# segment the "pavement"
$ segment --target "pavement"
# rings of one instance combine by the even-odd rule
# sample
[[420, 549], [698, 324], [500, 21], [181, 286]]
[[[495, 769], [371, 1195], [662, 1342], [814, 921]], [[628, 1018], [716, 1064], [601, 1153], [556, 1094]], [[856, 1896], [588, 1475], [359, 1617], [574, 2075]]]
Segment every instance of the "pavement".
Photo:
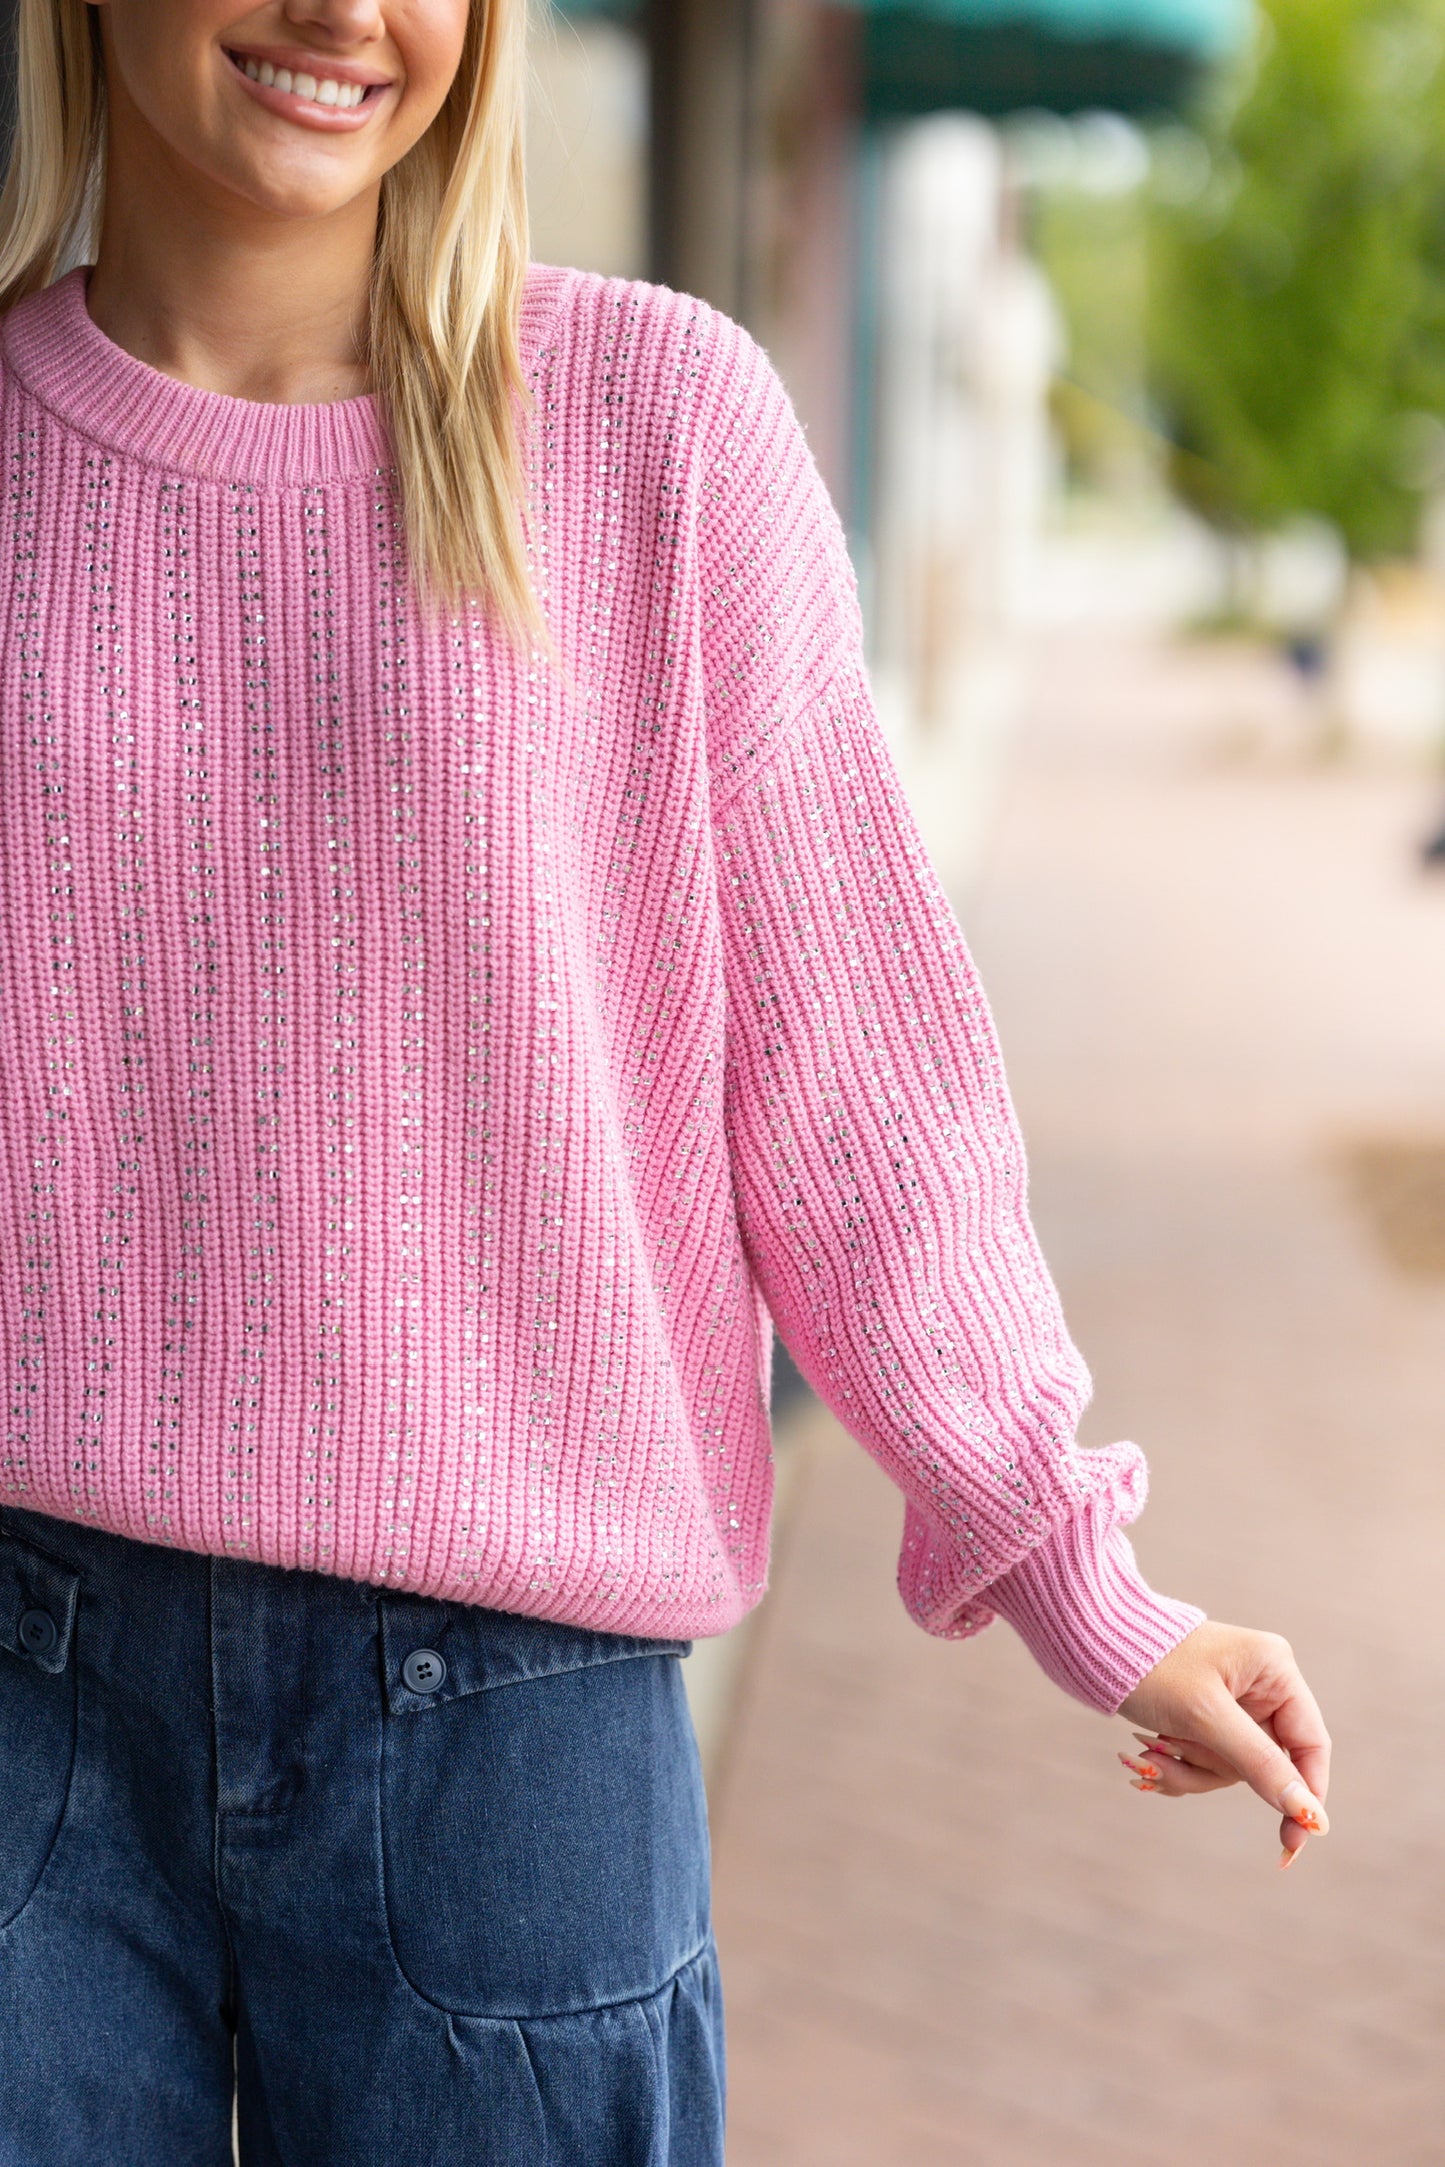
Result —
[[1412, 854], [1437, 810], [1435, 781], [1407, 763], [1320, 760], [1305, 698], [1270, 657], [1231, 645], [1186, 646], [1103, 616], [1039, 634], [986, 848], [959, 904], [994, 1006], [1030, 1151], [1034, 1216], [1097, 1387], [1082, 1442], [1134, 1436], [1150, 1456], [1153, 1496], [1133, 1535], [1147, 1576], [1220, 1617], [1287, 1633], [1323, 1705], [1337, 1745], [1330, 1832], [1281, 1875], [1273, 1815], [1247, 1792], [1176, 1802], [1133, 1792], [1113, 1757], [1129, 1731], [1060, 1694], [1002, 1623], [965, 1645], [930, 1640], [905, 1617], [893, 1585], [902, 1502], [865, 1453], [818, 1409], [804, 1423], [774, 1566], [712, 1773], [715, 1887], [730, 2036], [730, 2167], [1205, 2167], [1439, 2167], [1445, 2160], [1445, 1631], [1445, 1276], [1403, 1269], [1380, 1234], [1356, 1175], [1361, 1147], [1431, 1154], [1445, 1137], [1445, 876], [1422, 877]]

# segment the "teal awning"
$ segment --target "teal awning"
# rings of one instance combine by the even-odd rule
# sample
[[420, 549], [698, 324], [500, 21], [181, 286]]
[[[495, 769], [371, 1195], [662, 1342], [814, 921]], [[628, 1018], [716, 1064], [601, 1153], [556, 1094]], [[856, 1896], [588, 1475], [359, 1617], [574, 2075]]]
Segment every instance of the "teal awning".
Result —
[[[1030, 108], [1067, 113], [1099, 108], [1139, 115], [1174, 108], [1187, 100], [1204, 66], [1238, 48], [1249, 31], [1253, 0], [840, 0], [863, 11], [864, 109], [870, 118], [899, 117], [958, 107], [996, 117]], [[602, 14], [639, 23], [644, 12], [637, 0], [555, 0], [565, 14]]]
[[[1238, 41], [1248, 21], [1249, 0], [835, 0], [835, 4], [860, 6], [872, 14], [913, 14], [948, 24], [970, 26], [993, 23], [1029, 23], [1049, 35], [1085, 39], [1135, 38], [1210, 53], [1229, 49]], [[605, 14], [632, 21], [642, 16], [641, 0], [553, 0], [563, 14]]]
[[1231, 49], [1247, 27], [1248, 11], [1242, 0], [842, 0], [875, 15], [909, 15], [967, 31], [987, 26], [1031, 27], [1037, 34], [1076, 41], [1133, 41], [1210, 55]]
[[1251, 0], [848, 0], [864, 7], [865, 105], [871, 117], [907, 116], [947, 107], [964, 107], [996, 118], [1025, 108], [1068, 113], [1100, 107], [1140, 115], [1176, 107], [1187, 100], [1203, 66], [1235, 49], [1248, 33]]

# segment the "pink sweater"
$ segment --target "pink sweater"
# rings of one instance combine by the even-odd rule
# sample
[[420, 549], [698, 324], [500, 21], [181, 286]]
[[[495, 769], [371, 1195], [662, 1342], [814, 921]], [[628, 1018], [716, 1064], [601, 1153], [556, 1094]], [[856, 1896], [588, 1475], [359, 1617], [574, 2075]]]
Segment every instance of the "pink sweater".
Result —
[[129, 356], [89, 319], [83, 267], [14, 307], [0, 334], [5, 593], [0, 658], [0, 1501], [200, 1553], [231, 1554], [641, 1635], [709, 1635], [733, 1625], [765, 1590], [771, 1494], [769, 1312], [808, 1380], [904, 1494], [900, 1591], [926, 1631], [961, 1638], [1003, 1612], [1067, 1689], [1107, 1710], [1203, 1615], [1147, 1589], [1122, 1529], [1144, 1503], [1145, 1467], [1134, 1445], [1080, 1452], [1073, 1433], [1090, 1388], [1027, 1218], [1024, 1156], [984, 996], [879, 734], [843, 533], [776, 371], [736, 322], [668, 288], [534, 265], [522, 329], [537, 422], [528, 457], [536, 580], [568, 669], [511, 656], [470, 608], [430, 635], [410, 599], [379, 404], [264, 405], [193, 388]]

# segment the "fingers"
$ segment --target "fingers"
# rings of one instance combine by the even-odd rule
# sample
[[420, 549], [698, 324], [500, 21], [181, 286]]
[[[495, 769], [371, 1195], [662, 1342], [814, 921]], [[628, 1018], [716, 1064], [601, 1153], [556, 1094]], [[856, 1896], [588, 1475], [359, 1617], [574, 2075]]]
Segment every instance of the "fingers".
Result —
[[1232, 1783], [1239, 1780], [1237, 1771], [1220, 1755], [1197, 1741], [1163, 1735], [1156, 1738], [1137, 1731], [1132, 1734], [1144, 1747], [1209, 1770]]
[[[1116, 1756], [1129, 1773], [1135, 1788], [1148, 1795], [1185, 1796], [1229, 1787], [1241, 1780], [1237, 1772], [1219, 1755], [1195, 1742], [1163, 1737], [1156, 1740], [1135, 1732], [1145, 1751], [1136, 1757], [1121, 1752]], [[1282, 1851], [1278, 1862], [1279, 1869], [1290, 1869], [1309, 1840], [1308, 1832], [1297, 1822], [1286, 1817], [1281, 1824]]]
[[1330, 1769], [1331, 1743], [1319, 1706], [1302, 1676], [1295, 1672], [1287, 1696], [1271, 1709], [1268, 1727], [1279, 1744], [1289, 1755], [1299, 1773], [1317, 1800], [1323, 1801], [1328, 1789]]
[[[1327, 1833], [1329, 1824], [1322, 1804], [1286, 1750], [1220, 1683], [1202, 1699], [1201, 1719], [1195, 1727], [1206, 1735], [1201, 1740], [1231, 1762], [1244, 1781], [1262, 1798], [1309, 1833]], [[1280, 1724], [1280, 1709], [1273, 1711], [1274, 1725]]]
[[1239, 1779], [1232, 1771], [1223, 1774], [1162, 1752], [1149, 1751], [1139, 1757], [1118, 1753], [1119, 1762], [1131, 1773], [1137, 1788], [1173, 1797], [1198, 1795], [1233, 1785]]
[[1293, 1865], [1307, 1835], [1327, 1833], [1330, 1824], [1322, 1802], [1329, 1775], [1330, 1742], [1317, 1705], [1301, 1675], [1288, 1642], [1278, 1636], [1207, 1619], [1166, 1654], [1118, 1708], [1131, 1721], [1158, 1729], [1130, 1773], [1141, 1788], [1178, 1796], [1224, 1786], [1232, 1772], [1283, 1816], [1281, 1866]]
[[[1120, 1752], [1117, 1757], [1140, 1792], [1178, 1797], [1202, 1794], [1234, 1785], [1241, 1780], [1239, 1773], [1220, 1754], [1198, 1742], [1163, 1736], [1153, 1740], [1143, 1733], [1134, 1732], [1144, 1750], [1136, 1756]], [[1287, 1817], [1281, 1823], [1282, 1851], [1277, 1865], [1282, 1869], [1291, 1868], [1310, 1838], [1305, 1827]]]
[[1287, 1869], [1293, 1866], [1310, 1839], [1307, 1833], [1294, 1821], [1287, 1819], [1282, 1822], [1281, 1830], [1282, 1852], [1278, 1863], [1279, 1869]]

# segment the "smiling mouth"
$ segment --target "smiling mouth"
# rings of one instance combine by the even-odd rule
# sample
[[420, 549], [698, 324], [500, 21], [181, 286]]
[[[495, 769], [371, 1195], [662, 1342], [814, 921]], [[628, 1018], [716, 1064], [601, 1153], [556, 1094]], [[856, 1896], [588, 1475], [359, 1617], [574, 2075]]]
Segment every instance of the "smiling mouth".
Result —
[[275, 67], [268, 61], [258, 61], [253, 57], [223, 47], [229, 61], [248, 80], [293, 96], [321, 110], [336, 112], [355, 110], [363, 104], [374, 101], [390, 86], [384, 83], [363, 86], [338, 79]]

